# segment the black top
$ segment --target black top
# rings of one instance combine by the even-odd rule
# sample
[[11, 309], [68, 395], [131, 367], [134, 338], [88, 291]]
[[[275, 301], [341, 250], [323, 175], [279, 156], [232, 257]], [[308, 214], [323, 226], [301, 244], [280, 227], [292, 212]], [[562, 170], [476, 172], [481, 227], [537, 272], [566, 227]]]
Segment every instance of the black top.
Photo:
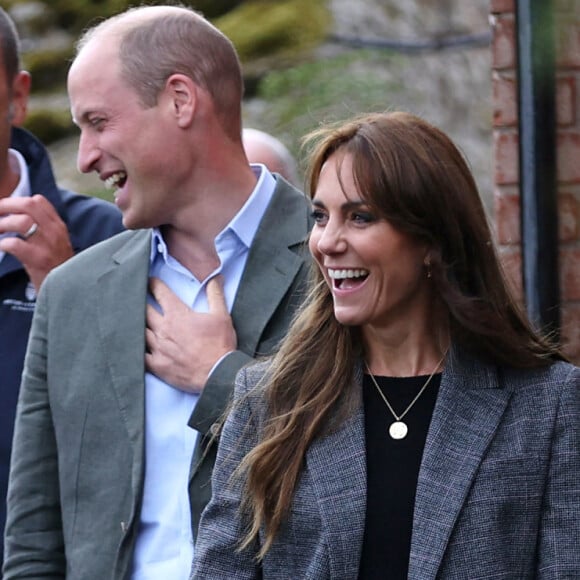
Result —
[[[395, 420], [369, 376], [365, 374], [363, 381], [363, 395], [365, 423], [367, 477], [367, 504], [364, 536], [358, 580], [407, 580], [411, 541], [413, 514], [419, 469], [427, 434], [441, 379], [441, 374], [435, 374], [425, 390], [402, 420], [409, 428], [405, 438], [396, 441], [389, 434], [389, 427]], [[429, 376], [403, 377], [385, 377], [375, 376], [376, 381], [397, 415], [401, 415], [426, 382]]]

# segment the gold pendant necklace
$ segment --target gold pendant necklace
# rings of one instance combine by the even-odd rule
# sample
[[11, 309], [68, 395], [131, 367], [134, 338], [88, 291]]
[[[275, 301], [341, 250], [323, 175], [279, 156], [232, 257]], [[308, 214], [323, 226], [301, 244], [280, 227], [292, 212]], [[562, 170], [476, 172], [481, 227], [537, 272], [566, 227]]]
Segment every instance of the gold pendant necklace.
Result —
[[382, 390], [380, 388], [371, 372], [367, 362], [365, 360], [365, 366], [372, 381], [376, 388], [395, 420], [389, 427], [389, 433], [392, 439], [399, 440], [405, 438], [408, 432], [408, 427], [406, 423], [401, 421], [410, 410], [425, 390], [431, 381], [445, 358], [447, 351], [445, 352], [431, 373], [426, 381], [417, 394], [401, 415], [397, 415], [390, 404]]

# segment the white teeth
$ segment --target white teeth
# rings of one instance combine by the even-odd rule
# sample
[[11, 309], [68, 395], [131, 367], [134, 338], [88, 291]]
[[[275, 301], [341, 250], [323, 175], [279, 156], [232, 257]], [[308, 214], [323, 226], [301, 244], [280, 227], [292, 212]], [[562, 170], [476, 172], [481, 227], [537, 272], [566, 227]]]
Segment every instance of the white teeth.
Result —
[[369, 272], [363, 269], [342, 269], [344, 270], [330, 269], [329, 267], [328, 271], [329, 277], [333, 279], [360, 278], [359, 277], [367, 276]]
[[108, 189], [114, 189], [118, 184], [120, 182], [127, 177], [127, 173], [123, 171], [119, 171], [112, 175], [104, 181], [105, 187]]

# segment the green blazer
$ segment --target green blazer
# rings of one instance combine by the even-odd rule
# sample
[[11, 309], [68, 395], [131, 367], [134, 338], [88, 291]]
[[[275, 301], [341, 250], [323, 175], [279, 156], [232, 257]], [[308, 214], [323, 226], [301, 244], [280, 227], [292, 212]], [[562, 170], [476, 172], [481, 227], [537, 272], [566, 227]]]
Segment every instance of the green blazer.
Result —
[[[146, 300], [149, 269], [151, 230], [125, 232], [80, 254], [52, 272], [45, 281], [39, 296], [26, 358], [17, 415], [8, 498], [8, 512], [5, 548], [4, 579], [25, 578], [128, 579], [139, 518], [144, 476], [144, 368]], [[210, 442], [214, 426], [228, 403], [238, 369], [254, 357], [271, 352], [285, 332], [302, 297], [309, 266], [305, 245], [311, 223], [306, 197], [279, 178], [275, 192], [253, 242], [232, 311], [239, 349], [225, 358], [214, 371], [197, 404], [189, 424], [201, 432], [192, 462], [190, 490], [193, 522], [197, 521], [211, 494], [210, 476], [215, 456], [214, 444]]]

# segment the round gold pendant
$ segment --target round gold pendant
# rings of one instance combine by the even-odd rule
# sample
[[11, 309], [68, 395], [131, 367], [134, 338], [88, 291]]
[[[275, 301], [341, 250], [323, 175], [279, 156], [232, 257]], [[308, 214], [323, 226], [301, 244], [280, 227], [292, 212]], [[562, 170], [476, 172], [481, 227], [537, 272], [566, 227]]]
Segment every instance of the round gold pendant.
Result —
[[391, 424], [389, 428], [389, 433], [392, 438], [396, 440], [403, 439], [407, 435], [408, 431], [408, 427], [404, 422], [400, 421], [396, 421]]

